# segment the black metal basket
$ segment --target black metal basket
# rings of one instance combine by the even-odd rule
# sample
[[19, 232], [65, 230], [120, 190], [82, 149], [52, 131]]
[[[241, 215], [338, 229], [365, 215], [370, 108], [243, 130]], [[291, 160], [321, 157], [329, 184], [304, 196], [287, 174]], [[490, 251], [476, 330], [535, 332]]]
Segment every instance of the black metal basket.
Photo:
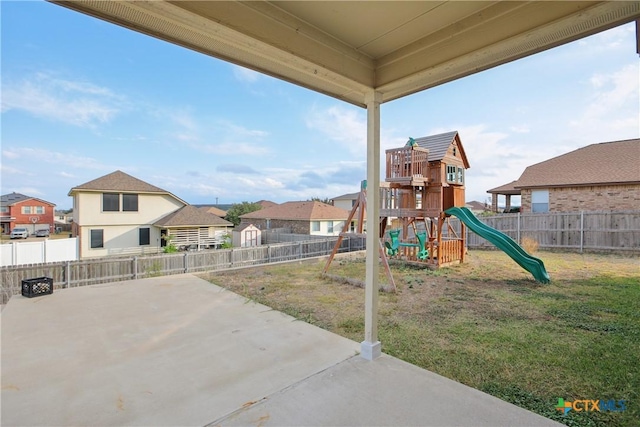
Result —
[[26, 279], [22, 280], [22, 295], [29, 298], [37, 296], [52, 294], [53, 292], [53, 279], [48, 277], [38, 277], [40, 278]]

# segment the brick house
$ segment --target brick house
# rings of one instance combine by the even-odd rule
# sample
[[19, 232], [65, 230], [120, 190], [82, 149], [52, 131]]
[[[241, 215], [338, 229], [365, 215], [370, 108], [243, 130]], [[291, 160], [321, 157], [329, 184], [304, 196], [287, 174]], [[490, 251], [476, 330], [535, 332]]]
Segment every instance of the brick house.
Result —
[[503, 187], [518, 191], [521, 196], [521, 213], [552, 212], [601, 211], [640, 210], [640, 139], [625, 140], [593, 144], [528, 167], [517, 181], [488, 191], [493, 195], [494, 205], [498, 194], [509, 194], [499, 190]]
[[13, 193], [0, 196], [0, 221], [2, 234], [8, 234], [16, 227], [25, 227], [32, 233], [40, 229], [47, 229], [53, 234], [55, 204], [41, 199], [13, 192]]
[[349, 211], [316, 201], [292, 201], [266, 208], [239, 216], [241, 220], [240, 226], [251, 223], [261, 230], [280, 228], [289, 228], [292, 233], [301, 234], [333, 236], [339, 235], [342, 230], [345, 221], [348, 217]]

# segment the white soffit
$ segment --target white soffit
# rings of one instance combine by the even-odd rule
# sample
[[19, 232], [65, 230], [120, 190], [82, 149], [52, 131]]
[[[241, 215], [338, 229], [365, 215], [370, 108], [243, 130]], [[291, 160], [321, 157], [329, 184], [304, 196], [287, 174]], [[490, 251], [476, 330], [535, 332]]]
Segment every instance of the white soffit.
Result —
[[58, 4], [117, 24], [308, 88], [363, 107], [365, 94], [373, 89], [381, 92], [383, 103], [596, 33], [640, 18], [640, 2], [560, 1], [504, 2], [482, 1], [326, 1], [120, 1], [88, 0], [52, 1]]

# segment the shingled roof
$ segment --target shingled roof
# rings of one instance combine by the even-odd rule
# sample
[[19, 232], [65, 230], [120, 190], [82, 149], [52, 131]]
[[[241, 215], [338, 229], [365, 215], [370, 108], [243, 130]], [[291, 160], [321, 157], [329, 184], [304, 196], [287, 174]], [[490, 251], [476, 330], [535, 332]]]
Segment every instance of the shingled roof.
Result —
[[167, 191], [136, 178], [121, 171], [119, 170], [72, 188], [71, 191], [78, 190], [114, 191], [128, 191], [135, 192], [158, 193], [168, 193]]
[[346, 220], [349, 214], [347, 210], [339, 208], [316, 201], [293, 201], [274, 206], [249, 213], [240, 216], [241, 219], [270, 219], [293, 220]]
[[527, 167], [514, 186], [519, 188], [570, 186], [620, 184], [640, 183], [640, 139], [624, 140], [593, 144], [531, 166]]
[[72, 196], [74, 192], [81, 190], [86, 191], [107, 191], [145, 193], [157, 193], [169, 195], [186, 204], [188, 204], [171, 193], [161, 188], [157, 187], [123, 172], [119, 170], [80, 185], [72, 188], [68, 195]]
[[356, 192], [354, 193], [349, 193], [338, 196], [333, 198], [332, 200], [353, 200], [357, 199], [360, 193], [361, 192]]
[[204, 205], [193, 205], [204, 211], [222, 218], [226, 216], [227, 212], [214, 206], [208, 205], [202, 206]]
[[460, 139], [459, 135], [457, 131], [448, 132], [414, 139], [414, 141], [420, 148], [429, 149], [428, 160], [429, 162], [436, 161], [440, 161], [443, 159], [452, 143], [456, 141], [459, 148], [461, 158], [462, 158], [465, 168], [469, 168], [469, 164]]
[[268, 200], [261, 200], [257, 202], [254, 202], [258, 204], [263, 207], [261, 208], [263, 209], [272, 207], [277, 205], [279, 204]]
[[504, 195], [521, 195], [521, 190], [515, 187], [518, 182], [519, 181], [515, 180], [507, 184], [502, 185], [486, 191], [487, 193]]
[[159, 227], [198, 226], [204, 227], [213, 226], [233, 226], [233, 224], [213, 214], [209, 213], [205, 210], [195, 206], [187, 205], [172, 213], [167, 215], [154, 223], [154, 225]]
[[17, 203], [31, 199], [39, 201], [52, 206], [55, 206], [55, 204], [38, 198], [36, 198], [19, 193], [14, 192], [0, 196], [0, 206], [11, 206]]

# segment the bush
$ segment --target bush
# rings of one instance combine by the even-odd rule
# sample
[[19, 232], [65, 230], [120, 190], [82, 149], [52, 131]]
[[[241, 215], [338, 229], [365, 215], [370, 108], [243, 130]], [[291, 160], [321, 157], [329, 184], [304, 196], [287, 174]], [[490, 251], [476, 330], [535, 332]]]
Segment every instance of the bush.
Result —
[[539, 243], [534, 239], [529, 237], [525, 237], [521, 239], [521, 245], [525, 251], [529, 253], [529, 254], [533, 254], [537, 251], [539, 247]]

